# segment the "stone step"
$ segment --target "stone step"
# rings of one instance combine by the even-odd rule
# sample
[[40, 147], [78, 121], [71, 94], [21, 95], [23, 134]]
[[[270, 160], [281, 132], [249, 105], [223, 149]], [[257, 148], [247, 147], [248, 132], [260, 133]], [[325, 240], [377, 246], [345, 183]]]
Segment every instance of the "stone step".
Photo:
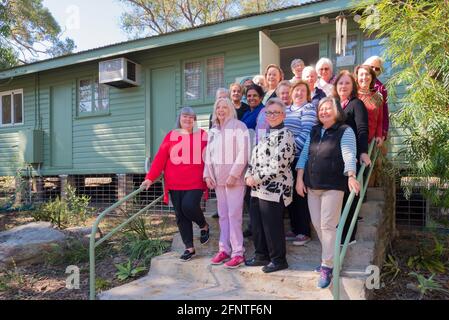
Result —
[[[365, 270], [366, 266], [372, 264], [374, 247], [375, 227], [365, 226], [364, 223], [359, 223], [361, 229], [357, 236], [357, 243], [348, 247], [344, 266], [353, 270]], [[321, 245], [316, 236], [312, 235], [312, 241], [303, 246], [294, 246], [291, 241], [287, 241], [287, 259], [289, 263], [300, 266], [304, 264], [316, 266], [320, 264], [321, 250]], [[194, 243], [197, 255], [206, 256], [210, 259], [218, 252], [219, 232], [218, 219], [207, 218], [210, 228], [210, 238], [208, 243], [204, 245], [199, 244], [200, 230], [195, 224], [194, 228]], [[174, 236], [171, 249], [181, 255], [185, 248], [179, 233]], [[249, 258], [252, 257], [254, 252], [254, 245], [250, 238], [244, 238], [245, 257]]]
[[[315, 288], [319, 275], [309, 270], [299, 270], [289, 269], [267, 274], [263, 273], [260, 267], [249, 267], [243, 266], [239, 268], [230, 270], [223, 267], [210, 265], [208, 257], [198, 256], [187, 262], [179, 261], [177, 253], [171, 252], [155, 258], [152, 261], [149, 275], [135, 282], [105, 292], [100, 295], [100, 299], [247, 299], [305, 299], [310, 300], [317, 299], [332, 299], [331, 287], [323, 290]], [[341, 293], [343, 299], [364, 299], [364, 293], [363, 287], [365, 282], [365, 275], [361, 273], [352, 273], [349, 278], [344, 273], [341, 282]]]
[[366, 193], [366, 197], [368, 201], [384, 201], [385, 199], [385, 192], [383, 188], [381, 187], [372, 187], [368, 188]]

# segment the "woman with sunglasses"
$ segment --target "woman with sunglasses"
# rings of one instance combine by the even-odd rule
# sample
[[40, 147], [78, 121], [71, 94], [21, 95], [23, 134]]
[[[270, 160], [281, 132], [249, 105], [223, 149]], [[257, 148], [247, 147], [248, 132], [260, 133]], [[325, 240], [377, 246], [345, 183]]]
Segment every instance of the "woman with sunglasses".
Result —
[[[378, 56], [370, 56], [364, 63], [364, 65], [369, 65], [376, 75], [376, 79], [374, 85], [374, 89], [382, 95], [383, 99], [383, 103], [382, 108], [383, 112], [382, 121], [382, 137], [384, 141], [387, 139], [389, 128], [389, 118], [388, 97], [388, 93], [386, 88], [384, 84], [379, 80], [379, 76], [383, 73], [383, 60]], [[385, 155], [386, 153], [386, 148], [382, 148]]]
[[318, 81], [317, 82], [317, 87], [325, 92], [326, 96], [332, 96], [333, 92], [334, 85], [335, 79], [336, 78], [333, 74], [333, 65], [331, 60], [327, 58], [322, 58], [320, 59], [319, 59], [316, 65], [316, 71], [319, 77]]

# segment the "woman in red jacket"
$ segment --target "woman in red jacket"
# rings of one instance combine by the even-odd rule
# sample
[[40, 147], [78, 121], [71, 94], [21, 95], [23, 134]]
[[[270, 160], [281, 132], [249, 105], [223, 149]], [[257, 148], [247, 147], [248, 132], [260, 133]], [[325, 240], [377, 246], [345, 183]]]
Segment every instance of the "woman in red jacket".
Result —
[[188, 261], [195, 255], [195, 251], [193, 243], [193, 227], [192, 222], [194, 222], [200, 227], [201, 231], [200, 243], [203, 244], [207, 243], [209, 239], [209, 227], [200, 206], [200, 202], [204, 192], [208, 190], [203, 178], [204, 164], [203, 157], [203, 153], [207, 143], [207, 134], [204, 130], [196, 128], [196, 115], [194, 111], [191, 107], [183, 107], [177, 119], [176, 128], [167, 134], [161, 144], [148, 173], [141, 185], [147, 190], [160, 175], [164, 172], [165, 189], [164, 190], [164, 202], [168, 204], [168, 195], [169, 193], [176, 213], [176, 220], [181, 236], [183, 242], [186, 248], [185, 252], [179, 258], [183, 261]]

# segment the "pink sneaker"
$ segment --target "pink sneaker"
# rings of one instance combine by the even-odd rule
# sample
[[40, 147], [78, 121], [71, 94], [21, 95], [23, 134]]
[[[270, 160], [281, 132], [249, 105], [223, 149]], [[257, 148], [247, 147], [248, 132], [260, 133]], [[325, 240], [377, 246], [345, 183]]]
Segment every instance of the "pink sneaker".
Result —
[[285, 240], [288, 241], [295, 241], [296, 239], [296, 234], [292, 232], [294, 231], [288, 231], [285, 235]]
[[230, 259], [230, 256], [226, 253], [223, 251], [219, 251], [211, 260], [211, 264], [216, 265], [217, 265], [221, 264]]
[[225, 263], [225, 267], [228, 268], [237, 268], [242, 265], [243, 265], [245, 260], [244, 260], [243, 256], [235, 256], [229, 261]]
[[311, 241], [311, 238], [305, 235], [300, 234], [298, 235], [297, 235], [295, 240], [292, 244], [296, 246], [302, 246], [306, 244]]

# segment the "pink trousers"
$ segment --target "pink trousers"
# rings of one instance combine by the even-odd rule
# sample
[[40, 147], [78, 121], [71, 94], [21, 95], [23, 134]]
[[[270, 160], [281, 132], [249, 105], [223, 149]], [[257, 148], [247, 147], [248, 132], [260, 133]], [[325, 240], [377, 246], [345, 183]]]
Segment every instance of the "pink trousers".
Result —
[[232, 257], [237, 256], [243, 256], [244, 251], [243, 244], [242, 217], [243, 203], [246, 187], [238, 185], [230, 188], [223, 186], [216, 186], [215, 191], [217, 198], [217, 203], [219, 218], [220, 234], [219, 247], [219, 251], [223, 251]]

